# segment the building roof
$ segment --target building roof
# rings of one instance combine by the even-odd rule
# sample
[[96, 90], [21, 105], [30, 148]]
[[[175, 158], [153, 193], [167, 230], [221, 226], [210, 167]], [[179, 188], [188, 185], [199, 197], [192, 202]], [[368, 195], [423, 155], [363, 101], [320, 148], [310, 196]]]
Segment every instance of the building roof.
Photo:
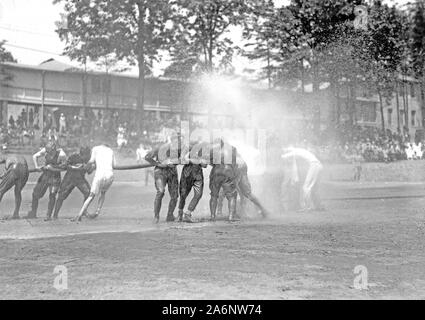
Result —
[[8, 66], [18, 68], [26, 69], [30, 69], [40, 71], [44, 71], [65, 72], [82, 72], [82, 70], [73, 66], [60, 62], [54, 60], [54, 59], [50, 59], [43, 62], [39, 65], [31, 65], [23, 64], [12, 62], [4, 62], [1, 64]]
[[46, 70], [63, 72], [68, 71], [83, 71], [79, 68], [77, 68], [71, 65], [63, 63], [64, 62], [56, 61], [55, 59], [51, 58], [47, 60], [41, 63], [40, 63], [39, 67], [40, 66], [46, 69]]
[[[74, 73], [78, 73], [82, 74], [85, 73], [93, 75], [104, 75], [107, 73], [103, 72], [90, 70], [84, 71], [84, 69], [80, 68], [64, 63], [55, 60], [52, 58], [43, 62], [38, 65], [31, 65], [12, 62], [1, 62], [0, 64], [3, 65], [15, 68], [35, 70], [36, 71], [64, 72]], [[166, 81], [175, 82], [181, 82], [181, 80], [165, 77], [155, 77], [150, 75], [145, 77], [145, 79]], [[109, 75], [115, 77], [120, 77], [124, 78], [137, 79], [138, 75], [110, 72]]]
[[399, 74], [398, 77], [398, 79], [402, 81], [411, 82], [420, 83], [421, 81], [411, 76], [407, 75]]

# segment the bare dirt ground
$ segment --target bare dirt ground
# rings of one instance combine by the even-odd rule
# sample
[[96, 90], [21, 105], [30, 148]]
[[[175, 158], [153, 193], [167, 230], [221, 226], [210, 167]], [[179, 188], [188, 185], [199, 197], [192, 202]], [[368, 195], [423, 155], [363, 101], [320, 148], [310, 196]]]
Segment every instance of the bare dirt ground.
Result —
[[[81, 203], [81, 196], [76, 190], [65, 203], [59, 221], [43, 222], [46, 198], [40, 203], [39, 220], [0, 221], [0, 299], [7, 299], [232, 299], [408, 299], [425, 298], [425, 252], [424, 248], [425, 218], [425, 192], [423, 184], [366, 184], [344, 183], [324, 185], [323, 194], [327, 212], [301, 213], [285, 213], [275, 210], [273, 218], [262, 220], [255, 216], [236, 223], [202, 221], [192, 224], [168, 223], [152, 224], [153, 186], [145, 187], [121, 177], [116, 180], [106, 200], [104, 214], [95, 221], [85, 220], [78, 225], [68, 220], [77, 213]], [[54, 267], [62, 264], [68, 269], [68, 289], [60, 292], [54, 288]], [[353, 288], [354, 269], [359, 264], [368, 269], [368, 290], [360, 290]], [[12, 212], [13, 194], [8, 194], [0, 205], [0, 215], [4, 217]], [[196, 216], [201, 219], [208, 216], [208, 187]], [[21, 215], [28, 211], [33, 185], [29, 184], [25, 189]], [[163, 220], [168, 202], [167, 196], [163, 205], [162, 216]], [[142, 180], [142, 173], [137, 173], [133, 180]]]

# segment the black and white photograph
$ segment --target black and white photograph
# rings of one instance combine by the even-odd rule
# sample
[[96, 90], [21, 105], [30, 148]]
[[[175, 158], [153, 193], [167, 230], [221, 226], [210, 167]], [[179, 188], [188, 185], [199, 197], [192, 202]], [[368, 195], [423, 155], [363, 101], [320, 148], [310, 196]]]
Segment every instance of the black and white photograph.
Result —
[[265, 302], [271, 300], [425, 300], [425, 0], [0, 0], [0, 300], [155, 300], [155, 314], [170, 319], [177, 316], [196, 319], [205, 316], [262, 317], [271, 313]]

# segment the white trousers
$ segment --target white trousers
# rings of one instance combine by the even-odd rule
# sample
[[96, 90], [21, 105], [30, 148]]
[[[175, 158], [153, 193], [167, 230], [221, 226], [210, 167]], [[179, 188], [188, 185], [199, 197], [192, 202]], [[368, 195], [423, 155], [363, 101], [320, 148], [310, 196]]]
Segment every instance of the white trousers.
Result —
[[313, 209], [314, 205], [313, 192], [318, 191], [313, 189], [317, 188], [320, 177], [320, 175], [323, 169], [323, 165], [319, 162], [311, 163], [306, 176], [302, 189], [302, 208]]

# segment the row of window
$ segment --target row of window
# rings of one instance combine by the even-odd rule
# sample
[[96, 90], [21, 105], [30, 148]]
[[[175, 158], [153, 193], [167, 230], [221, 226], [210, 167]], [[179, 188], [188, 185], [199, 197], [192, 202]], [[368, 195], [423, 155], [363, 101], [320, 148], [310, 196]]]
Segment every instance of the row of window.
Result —
[[[399, 96], [402, 97], [406, 91], [407, 91], [411, 98], [417, 97], [416, 96], [416, 92], [419, 91], [419, 88], [417, 88], [418, 85], [414, 83], [405, 83], [404, 85], [400, 84], [399, 83], [398, 92]], [[363, 97], [372, 97], [375, 92], [374, 90], [369, 87], [364, 87], [363, 90]]]
[[91, 89], [92, 93], [96, 94], [105, 93], [110, 93], [111, 91], [111, 79], [98, 77], [95, 77], [91, 79]]
[[[410, 114], [410, 118], [411, 126], [417, 126], [417, 121], [416, 116], [417, 114], [416, 110], [411, 110]], [[389, 108], [388, 110], [387, 108], [387, 121], [389, 126], [392, 126], [393, 122], [393, 109]], [[400, 118], [404, 123], [405, 112], [404, 110], [400, 110]]]

